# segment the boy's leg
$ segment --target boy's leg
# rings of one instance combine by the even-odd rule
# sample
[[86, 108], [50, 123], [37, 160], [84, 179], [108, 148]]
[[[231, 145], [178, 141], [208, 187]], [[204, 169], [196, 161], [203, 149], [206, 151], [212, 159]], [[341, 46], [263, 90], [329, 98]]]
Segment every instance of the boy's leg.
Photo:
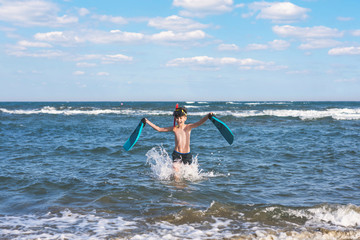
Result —
[[180, 176], [181, 160], [181, 155], [174, 151], [172, 154], [173, 162], [174, 178], [174, 179], [176, 182], [180, 181]]
[[179, 182], [181, 178], [180, 175], [181, 162], [177, 161], [179, 162], [173, 162], [174, 176], [174, 180], [177, 182]]

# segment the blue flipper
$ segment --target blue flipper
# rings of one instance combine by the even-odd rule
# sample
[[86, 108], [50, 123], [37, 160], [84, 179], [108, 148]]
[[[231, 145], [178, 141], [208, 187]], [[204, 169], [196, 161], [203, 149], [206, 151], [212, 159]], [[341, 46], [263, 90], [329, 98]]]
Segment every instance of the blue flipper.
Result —
[[123, 148], [127, 151], [131, 150], [132, 148], [138, 140], [141, 134], [142, 130], [145, 125], [145, 121], [146, 120], [142, 119], [134, 131], [126, 142], [123, 146]]
[[231, 131], [227, 125], [223, 122], [219, 120], [219, 119], [212, 115], [209, 118], [217, 128], [219, 130], [222, 135], [230, 145], [233, 143], [234, 137], [233, 133]]

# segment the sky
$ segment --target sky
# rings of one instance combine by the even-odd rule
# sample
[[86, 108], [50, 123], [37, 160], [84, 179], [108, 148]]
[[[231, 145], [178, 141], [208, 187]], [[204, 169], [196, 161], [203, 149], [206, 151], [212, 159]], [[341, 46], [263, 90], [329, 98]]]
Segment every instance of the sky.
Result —
[[276, 1], [213, 0], [14, 0], [0, 0], [0, 101], [360, 101], [360, 0], [310, 0]]

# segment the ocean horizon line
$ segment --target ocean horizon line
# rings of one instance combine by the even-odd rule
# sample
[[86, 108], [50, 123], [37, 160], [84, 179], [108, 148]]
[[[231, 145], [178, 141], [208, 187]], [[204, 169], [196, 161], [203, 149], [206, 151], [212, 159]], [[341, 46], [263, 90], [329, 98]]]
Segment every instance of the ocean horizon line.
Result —
[[106, 102], [113, 103], [117, 103], [136, 102], [140, 103], [145, 102], [158, 102], [171, 103], [182, 102], [186, 103], [191, 102], [197, 103], [202, 102], [241, 102], [245, 103], [252, 102], [304, 102], [325, 102], [323, 103], [330, 102], [360, 102], [360, 100], [0, 100], [0, 103], [108, 103]]

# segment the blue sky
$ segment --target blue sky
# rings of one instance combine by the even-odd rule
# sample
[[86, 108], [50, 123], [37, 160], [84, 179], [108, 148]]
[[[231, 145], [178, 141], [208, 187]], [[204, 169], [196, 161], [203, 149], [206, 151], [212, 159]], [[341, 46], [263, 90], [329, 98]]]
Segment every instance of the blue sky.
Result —
[[237, 100], [243, 101], [304, 100], [360, 100], [360, 19], [359, 14], [360, 0], [243, 1], [239, 0], [107, 0], [102, 1], [88, 0], [0, 0], [0, 101], [158, 101]]

